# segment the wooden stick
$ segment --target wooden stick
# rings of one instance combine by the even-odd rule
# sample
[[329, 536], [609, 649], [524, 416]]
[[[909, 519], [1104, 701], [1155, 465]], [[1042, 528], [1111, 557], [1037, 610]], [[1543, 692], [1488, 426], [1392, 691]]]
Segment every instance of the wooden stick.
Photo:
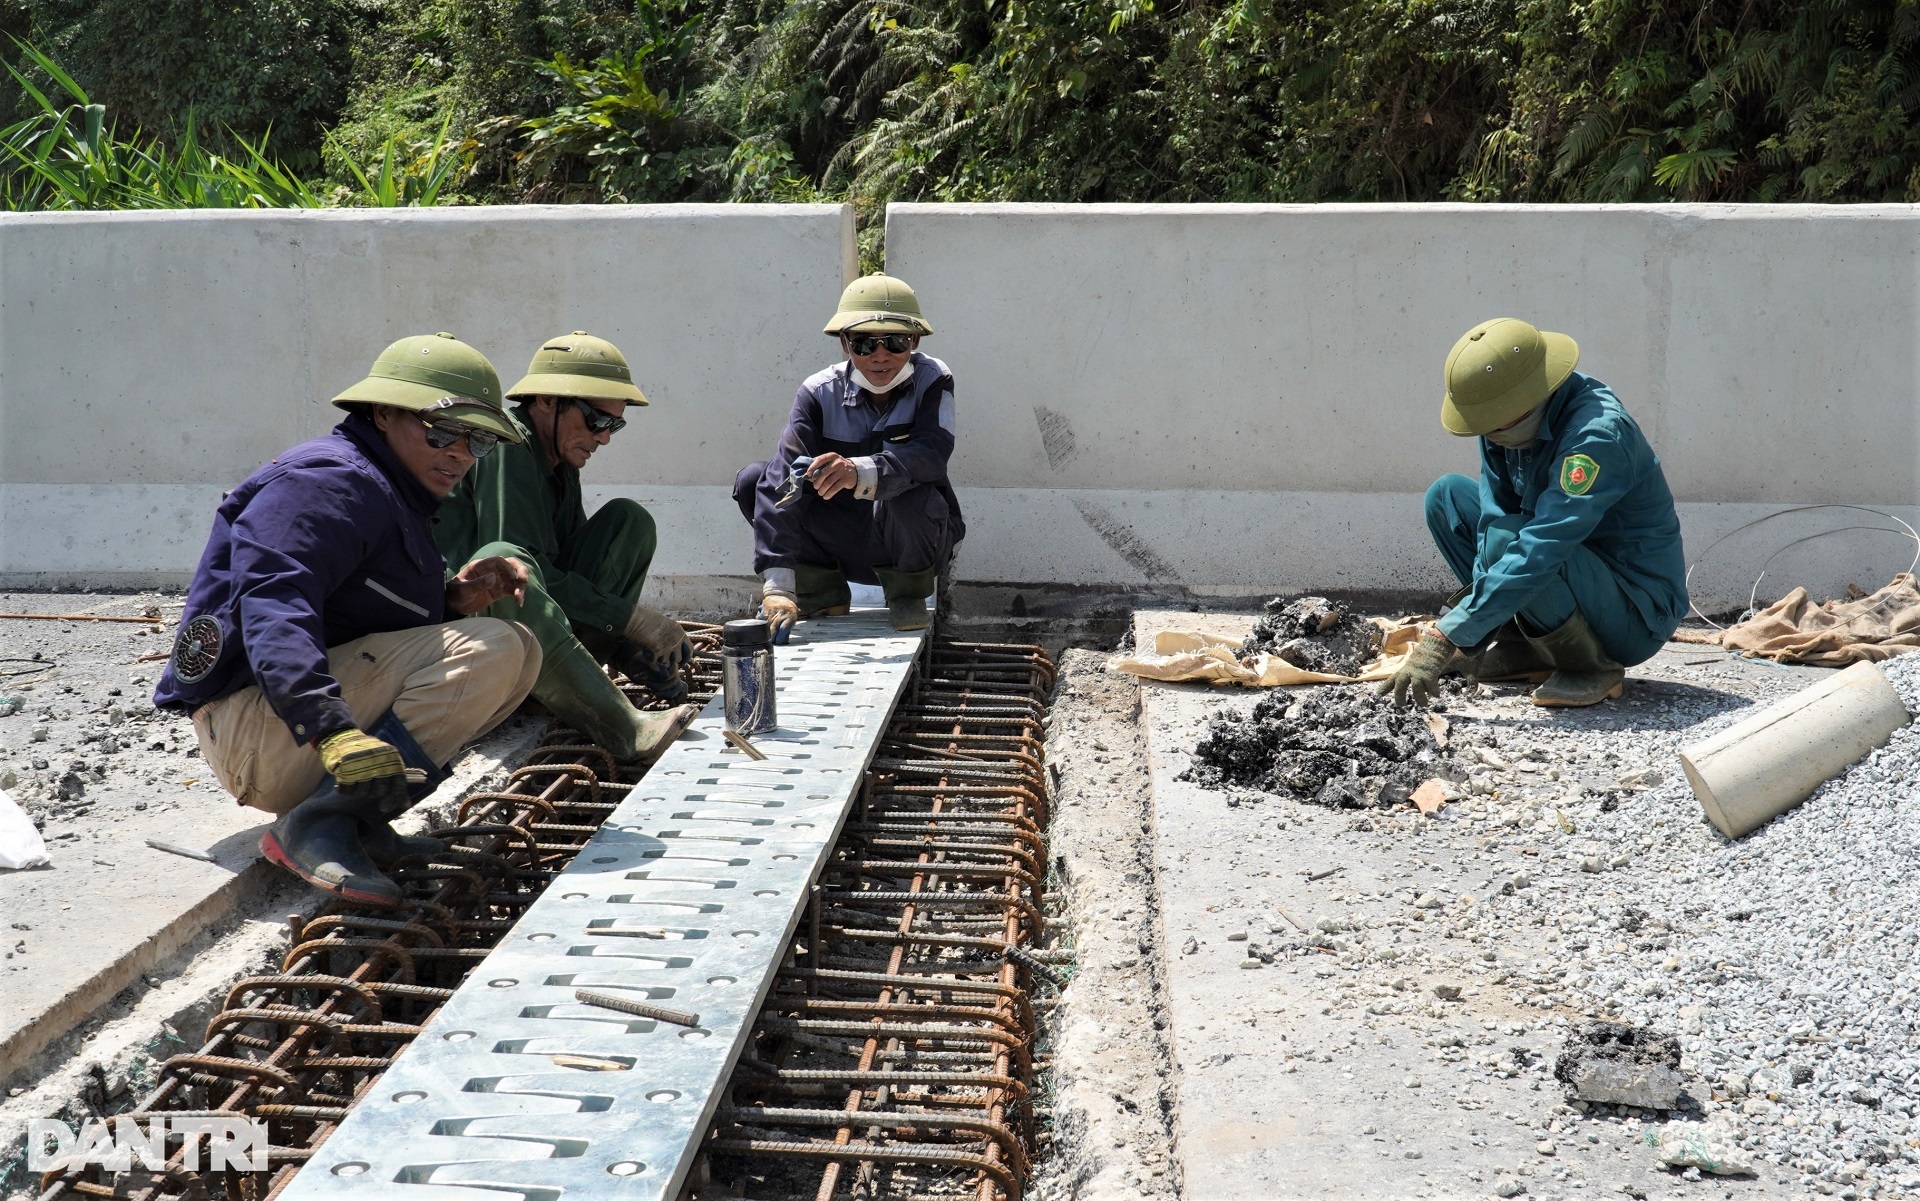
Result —
[[106, 616], [69, 614], [46, 614], [0, 613], [0, 619], [80, 621], [157, 624], [162, 622], [162, 618]]
[[761, 761], [765, 760], [769, 757], [752, 745], [748, 740], [733, 729], [728, 728], [723, 730], [724, 737], [729, 743], [742, 751], [752, 760]]

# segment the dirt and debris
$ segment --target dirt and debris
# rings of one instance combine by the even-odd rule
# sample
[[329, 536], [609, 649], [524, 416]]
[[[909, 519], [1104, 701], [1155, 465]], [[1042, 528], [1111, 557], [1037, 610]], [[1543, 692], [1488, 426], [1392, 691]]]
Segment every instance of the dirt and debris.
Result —
[[1213, 789], [1242, 788], [1289, 795], [1326, 807], [1366, 809], [1405, 802], [1423, 781], [1446, 774], [1441, 750], [1426, 716], [1415, 710], [1400, 710], [1368, 688], [1334, 685], [1290, 690], [1263, 697], [1247, 716], [1228, 708], [1214, 714], [1194, 753], [1193, 766], [1179, 778]]
[[1681, 1068], [1681, 1046], [1675, 1035], [1614, 1022], [1596, 1021], [1580, 1025], [1569, 1033], [1565, 1049], [1555, 1062], [1554, 1077], [1564, 1085], [1571, 1098], [1594, 1103], [1629, 1105], [1651, 1110], [1670, 1110], [1679, 1106], [1685, 1094]]
[[179, 600], [154, 593], [120, 595], [0, 594], [0, 604], [12, 611], [45, 611], [61, 615], [56, 620], [7, 622], [0, 632], [0, 784], [40, 828], [51, 850], [69, 850], [107, 824], [143, 812], [174, 810], [197, 791], [208, 800], [225, 799], [199, 755], [190, 721], [183, 715], [156, 710], [149, 699], [161, 665], [151, 656], [168, 650], [171, 625], [139, 619], [123, 624], [78, 623], [75, 617], [177, 614]]
[[1056, 860], [1048, 904], [1065, 902], [1068, 920], [1050, 924], [1052, 937], [1072, 939], [1072, 983], [1062, 995], [1053, 1020], [1053, 1142], [1027, 1192], [1030, 1197], [1067, 1201], [1144, 1201], [1181, 1195], [1172, 1129], [1176, 1108], [1159, 930], [1146, 738], [1139, 720], [1140, 690], [1135, 679], [1105, 671], [1105, 655], [1070, 649], [1061, 656], [1059, 682], [1048, 723], [1048, 766], [1054, 783], [1054, 811], [1048, 839]]
[[1276, 597], [1265, 603], [1266, 615], [1257, 622], [1237, 654], [1244, 663], [1261, 654], [1270, 654], [1304, 670], [1331, 675], [1357, 676], [1379, 653], [1385, 633], [1377, 622], [1351, 613], [1346, 607], [1322, 597], [1309, 595], [1294, 598]]

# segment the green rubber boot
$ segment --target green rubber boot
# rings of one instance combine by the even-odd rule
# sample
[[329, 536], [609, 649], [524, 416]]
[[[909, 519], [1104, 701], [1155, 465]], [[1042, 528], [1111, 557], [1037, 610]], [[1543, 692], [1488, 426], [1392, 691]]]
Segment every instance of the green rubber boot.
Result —
[[844, 615], [850, 611], [851, 595], [849, 583], [839, 567], [823, 567], [804, 564], [795, 564], [796, 600], [802, 617]]
[[915, 572], [902, 572], [886, 567], [875, 566], [874, 571], [881, 584], [888, 603], [889, 622], [893, 629], [903, 632], [928, 628], [931, 619], [925, 604], [925, 598], [933, 592], [935, 585], [935, 572], [931, 569]]
[[1553, 665], [1554, 669], [1545, 682], [1532, 693], [1533, 704], [1544, 707], [1586, 707], [1620, 695], [1624, 692], [1625, 669], [1608, 656], [1583, 614], [1577, 612], [1559, 628], [1539, 637], [1529, 635], [1525, 639], [1539, 655]]
[[1544, 658], [1520, 631], [1516, 623], [1510, 621], [1497, 630], [1493, 643], [1480, 657], [1472, 672], [1474, 678], [1482, 683], [1525, 681], [1537, 684], [1547, 681], [1553, 670], [1553, 664]]
[[663, 712], [641, 712], [635, 709], [589, 653], [576, 642], [568, 642], [557, 653], [549, 652], [532, 694], [557, 717], [624, 762], [652, 763], [692, 722], [700, 711], [697, 706], [685, 705]]

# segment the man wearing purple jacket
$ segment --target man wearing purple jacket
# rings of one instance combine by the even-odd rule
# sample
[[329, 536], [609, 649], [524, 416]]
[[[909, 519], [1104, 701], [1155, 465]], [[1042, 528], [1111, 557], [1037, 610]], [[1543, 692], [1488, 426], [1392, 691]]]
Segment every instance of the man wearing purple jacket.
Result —
[[918, 351], [920, 338], [932, 332], [911, 286], [888, 275], [868, 275], [848, 285], [824, 333], [838, 338], [842, 359], [802, 382], [771, 459], [748, 465], [737, 474], [732, 496], [754, 531], [754, 570], [762, 575], [762, 610], [780, 639], [797, 618], [848, 613], [851, 581], [882, 586], [894, 629], [921, 629], [930, 622], [924, 603], [966, 530], [947, 472], [956, 437], [954, 378], [944, 362]]
[[526, 568], [510, 558], [476, 559], [450, 579], [431, 532], [430, 516], [477, 459], [518, 433], [503, 414], [498, 376], [483, 355], [447, 334], [403, 338], [382, 352], [366, 378], [333, 399], [350, 414], [328, 434], [299, 445], [257, 470], [223, 499], [191, 586], [173, 652], [155, 691], [155, 705], [191, 713], [202, 754], [222, 786], [240, 802], [279, 816], [260, 841], [266, 857], [320, 888], [365, 905], [397, 906], [401, 891], [380, 869], [403, 857], [438, 853], [438, 840], [398, 836], [389, 822], [445, 778], [444, 766], [464, 743], [496, 725], [532, 691], [542, 665], [539, 643], [517, 623], [468, 615], [525, 588]]

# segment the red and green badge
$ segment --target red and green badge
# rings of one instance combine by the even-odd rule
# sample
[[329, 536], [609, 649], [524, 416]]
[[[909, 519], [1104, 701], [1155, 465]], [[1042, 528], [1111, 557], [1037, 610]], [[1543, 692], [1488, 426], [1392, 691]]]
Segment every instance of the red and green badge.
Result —
[[1600, 470], [1599, 465], [1594, 459], [1584, 454], [1575, 454], [1565, 457], [1560, 470], [1559, 483], [1563, 492], [1571, 496], [1585, 495], [1593, 486]]

